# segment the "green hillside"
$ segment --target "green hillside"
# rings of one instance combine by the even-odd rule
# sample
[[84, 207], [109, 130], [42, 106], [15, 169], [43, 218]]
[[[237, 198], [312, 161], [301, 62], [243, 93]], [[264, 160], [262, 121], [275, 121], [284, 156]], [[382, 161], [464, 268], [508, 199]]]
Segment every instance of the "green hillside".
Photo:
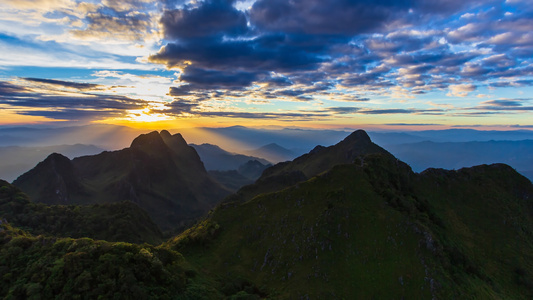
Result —
[[134, 203], [126, 201], [117, 203], [81, 206], [69, 205], [49, 205], [31, 202], [28, 197], [17, 188], [4, 181], [0, 180], [0, 218], [4, 218], [14, 226], [21, 228], [35, 235], [42, 235], [77, 238], [86, 237], [111, 241], [120, 241], [136, 243], [142, 243], [146, 242], [154, 244], [162, 243], [162, 233], [145, 212]]
[[198, 274], [179, 253], [164, 248], [147, 245], [140, 245], [118, 242], [97, 241], [87, 238], [80, 239], [33, 236], [19, 229], [13, 228], [8, 222], [0, 220], [0, 293], [0, 297], [7, 299], [221, 299], [221, 293], [211, 287], [212, 283]]
[[221, 205], [205, 221], [167, 242], [167, 246], [182, 253], [201, 270], [223, 282], [246, 282], [274, 298], [287, 299], [309, 298], [314, 299], [450, 299], [530, 299], [533, 295], [531, 276], [533, 257], [531, 200], [533, 188], [530, 182], [507, 166], [497, 165], [462, 170], [458, 172], [430, 171], [419, 175], [412, 172], [408, 166], [385, 154], [366, 155], [352, 164], [340, 165], [324, 174], [283, 190], [258, 196], [244, 203], [233, 202]]

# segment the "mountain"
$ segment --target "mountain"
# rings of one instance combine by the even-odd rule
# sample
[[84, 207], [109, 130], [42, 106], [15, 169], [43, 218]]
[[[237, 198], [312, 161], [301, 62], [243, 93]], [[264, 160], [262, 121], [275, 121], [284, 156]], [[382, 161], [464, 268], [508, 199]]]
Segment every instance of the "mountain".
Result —
[[244, 151], [249, 155], [263, 158], [269, 161], [276, 163], [291, 160], [298, 156], [298, 154], [275, 143], [271, 143], [254, 150]]
[[42, 147], [26, 147], [14, 146], [0, 147], [0, 157], [2, 158], [0, 161], [0, 177], [8, 181], [12, 181], [25, 172], [29, 170], [39, 162], [45, 159], [49, 154], [57, 152], [62, 154], [70, 158], [87, 155], [92, 155], [104, 151], [103, 149], [92, 145], [74, 144], [76, 145], [58, 145]]
[[212, 170], [208, 172], [215, 180], [225, 187], [229, 189], [233, 192], [237, 191], [243, 186], [252, 184], [255, 180], [259, 178], [264, 170], [273, 165], [270, 164], [264, 164], [257, 160], [251, 160], [239, 166], [237, 170], [221, 171]]
[[250, 179], [255, 180], [259, 178], [262, 174], [264, 170], [272, 166], [271, 164], [264, 164], [261, 162], [257, 160], [251, 160], [247, 162], [238, 167], [237, 171], [244, 176]]
[[[33, 235], [0, 218], [0, 295], [4, 298], [79, 298], [210, 299], [532, 299], [533, 290], [533, 184], [506, 164], [483, 165], [455, 170], [429, 169], [417, 174], [406, 164], [372, 142], [366, 132], [360, 130], [352, 133], [339, 143], [328, 147], [319, 146], [291, 162], [280, 163], [267, 169], [253, 185], [242, 187], [236, 195], [228, 197], [198, 223], [159, 246], [142, 245]], [[82, 173], [77, 162], [57, 155], [51, 157], [39, 179], [62, 182], [66, 191], [73, 186], [90, 194], [96, 185], [87, 184], [88, 175], [105, 174], [99, 182], [108, 182], [114, 174], [128, 172], [133, 179], [145, 174], [141, 181], [129, 181], [136, 196], [140, 182], [156, 184], [156, 180], [149, 181], [155, 172], [166, 177], [156, 178], [162, 182], [169, 174], [165, 168], [181, 158], [188, 159], [189, 166], [199, 165], [188, 148], [184, 147], [181, 136], [155, 132], [140, 137], [124, 150], [129, 160], [115, 154], [104, 163], [94, 157], [85, 163]], [[73, 176], [71, 181], [60, 174]], [[59, 199], [72, 200], [70, 195]], [[177, 170], [172, 176], [182, 176]]]
[[88, 237], [101, 240], [159, 244], [163, 241], [162, 233], [145, 212], [134, 203], [126, 201], [116, 203], [80, 206], [70, 205], [49, 205], [31, 202], [28, 196], [23, 193], [16, 187], [0, 179], [0, 219], [5, 218], [11, 225], [22, 228], [35, 235], [42, 235], [77, 238]]
[[[526, 176], [533, 170], [533, 140], [523, 140], [519, 141], [497, 141], [475, 142], [455, 142], [437, 143], [428, 141], [424, 142], [394, 145], [390, 145], [387, 147], [395, 156], [409, 164], [414, 170], [419, 172], [431, 167], [435, 168], [456, 169], [482, 164], [499, 163], [504, 163], [513, 167]], [[532, 181], [533, 177], [529, 177]]]
[[300, 299], [397, 299], [530, 299], [533, 294], [533, 184], [508, 166], [501, 164], [485, 165], [453, 171], [429, 169], [419, 174], [384, 150], [369, 141], [367, 134], [359, 130], [337, 145], [326, 148], [321, 147], [289, 163], [277, 165], [264, 172], [262, 177], [299, 172], [302, 181], [264, 187], [261, 179], [254, 184], [263, 192], [245, 202], [224, 202], [203, 221], [167, 242], [164, 246], [182, 253], [190, 263], [207, 274], [216, 274], [220, 281], [247, 290], [241, 294], [251, 298]]
[[317, 146], [308, 153], [297, 158], [292, 161], [282, 162], [264, 170], [260, 178], [253, 184], [244, 187], [226, 200], [231, 201], [245, 201], [250, 199], [259, 194], [280, 190], [291, 185], [307, 180], [319, 174], [327, 171], [332, 167], [339, 164], [353, 163], [356, 159], [365, 154], [374, 153], [381, 153], [392, 157], [391, 154], [379, 146], [373, 143], [367, 133], [362, 130], [356, 130], [339, 143], [329, 147]]
[[61, 154], [52, 154], [34, 168], [16, 179], [13, 184], [29, 195], [33, 201], [49, 204], [91, 204], [114, 203], [126, 200], [133, 202], [146, 211], [158, 226], [163, 230], [171, 230], [177, 227], [182, 227], [208, 211], [230, 192], [213, 180], [208, 174], [194, 148], [189, 146], [180, 134], [171, 135], [168, 131], [154, 132], [141, 135], [134, 139], [129, 148], [111, 152], [103, 152], [97, 155], [79, 157], [71, 160]]
[[268, 161], [257, 157], [244, 155], [240, 154], [231, 153], [222, 149], [216, 145], [208, 144], [205, 143], [200, 145], [190, 144], [197, 152], [205, 166], [206, 170], [217, 170], [222, 171], [237, 170], [241, 165], [245, 164], [249, 161], [257, 160], [264, 165], [270, 164]]
[[533, 130], [509, 130], [505, 131], [462, 129], [447, 129], [444, 130], [403, 131], [383, 132], [374, 131], [368, 133], [374, 142], [380, 145], [388, 147], [391, 145], [406, 144], [428, 141], [440, 143], [449, 142], [470, 142], [475, 141], [479, 142], [490, 141], [515, 141], [533, 139]]
[[285, 148], [291, 150], [299, 155], [307, 152], [312, 149], [319, 143], [325, 145], [330, 145], [334, 144], [347, 135], [349, 131], [337, 130], [309, 129], [301, 128], [281, 128], [275, 127], [259, 128], [239, 126], [225, 127], [211, 128], [207, 127], [201, 128], [184, 128], [179, 130], [189, 141], [196, 144], [207, 143], [214, 143], [225, 149], [233, 152], [240, 153], [244, 149], [255, 149], [271, 143], [281, 145]]
[[236, 170], [222, 171], [213, 170], [208, 172], [215, 180], [223, 186], [232, 191], [232, 192], [236, 192], [238, 190], [242, 187], [251, 184], [255, 181], [243, 175]]

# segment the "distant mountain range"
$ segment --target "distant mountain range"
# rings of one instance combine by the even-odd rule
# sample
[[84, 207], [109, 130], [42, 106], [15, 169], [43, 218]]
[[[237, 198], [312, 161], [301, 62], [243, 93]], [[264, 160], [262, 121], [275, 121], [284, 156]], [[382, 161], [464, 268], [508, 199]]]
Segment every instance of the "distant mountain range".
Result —
[[243, 165], [250, 161], [256, 160], [265, 165], [270, 164], [270, 162], [264, 159], [254, 156], [249, 156], [241, 154], [233, 153], [227, 151], [219, 147], [220, 146], [205, 143], [200, 145], [190, 144], [197, 152], [201, 159], [204, 165], [207, 170], [214, 170], [223, 171], [236, 170]]
[[508, 164], [533, 181], [533, 148], [533, 140], [521, 140], [519, 141], [501, 141], [438, 143], [429, 141], [405, 144], [390, 145], [387, 147], [395, 156], [409, 164], [415, 171], [420, 172], [431, 167], [435, 168], [458, 169], [483, 164], [488, 164], [496, 162]]
[[280, 162], [289, 161], [295, 158], [300, 155], [298, 153], [285, 148], [275, 143], [270, 143], [259, 148], [252, 150], [245, 151], [247, 154], [263, 158], [271, 162], [277, 163]]

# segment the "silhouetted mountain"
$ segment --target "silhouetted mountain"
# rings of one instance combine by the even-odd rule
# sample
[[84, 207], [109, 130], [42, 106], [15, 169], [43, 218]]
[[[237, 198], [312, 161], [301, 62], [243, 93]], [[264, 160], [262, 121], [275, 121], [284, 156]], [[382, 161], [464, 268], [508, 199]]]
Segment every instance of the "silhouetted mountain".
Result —
[[[217, 276], [221, 282], [243, 292], [243, 297], [287, 299], [398, 299], [527, 299], [533, 297], [533, 206], [533, 184], [510, 167], [502, 164], [486, 165], [454, 171], [430, 169], [420, 174], [412, 172], [410, 167], [370, 141], [365, 132], [357, 131], [335, 146], [318, 148], [292, 162], [279, 164], [267, 170], [255, 184], [255, 191], [266, 192], [243, 202], [224, 202], [203, 221], [168, 242], [166, 246], [182, 253], [200, 271]], [[278, 177], [278, 186], [266, 180]], [[289, 180], [295, 176], [302, 180]]]
[[242, 165], [246, 163], [251, 160], [256, 160], [265, 165], [270, 163], [268, 161], [257, 157], [250, 156], [239, 154], [231, 153], [222, 149], [216, 145], [208, 144], [203, 144], [199, 145], [191, 144], [192, 147], [196, 150], [205, 166], [207, 170], [216, 170], [223, 171], [236, 170]]
[[240, 166], [239, 165], [238, 171], [239, 173], [248, 178], [254, 180], [258, 179], [260, 177], [264, 170], [272, 166], [271, 164], [264, 164], [257, 160], [250, 160], [244, 164]]
[[100, 240], [158, 244], [162, 242], [162, 233], [145, 212], [134, 203], [126, 201], [115, 203], [83, 206], [65, 205], [49, 205], [31, 202], [29, 198], [17, 188], [0, 179], [0, 219], [4, 218], [13, 225], [24, 229], [35, 235], [44, 235], [60, 237], [71, 237], [75, 238], [88, 237]]
[[298, 156], [298, 154], [279, 145], [274, 143], [270, 143], [272, 144], [265, 145], [257, 149], [253, 150], [246, 151], [244, 152], [248, 154], [254, 156], [261, 157], [271, 162], [278, 163], [278, 162], [289, 161], [293, 159]]
[[372, 142], [366, 132], [362, 130], [359, 130], [354, 132], [337, 144], [329, 147], [317, 146], [307, 154], [305, 154], [291, 161], [279, 163], [265, 170], [257, 181], [253, 184], [242, 188], [235, 194], [230, 196], [229, 200], [233, 201], [237, 199], [244, 201], [262, 193], [279, 190], [283, 188], [308, 179], [319, 174], [327, 171], [334, 166], [340, 164], [353, 163], [355, 159], [365, 154], [374, 153], [381, 153], [392, 157], [392, 155], [382, 148]]
[[256, 160], [251, 160], [240, 166], [237, 170], [222, 171], [218, 171], [214, 170], [208, 173], [218, 182], [227, 188], [234, 192], [246, 185], [252, 184], [257, 178], [259, 178], [264, 170], [273, 165], [269, 164], [263, 164]]
[[154, 221], [163, 230], [169, 230], [187, 224], [205, 213], [229, 192], [213, 180], [206, 171], [196, 151], [188, 145], [180, 134], [171, 135], [168, 131], [154, 132], [143, 134], [133, 140], [130, 147], [119, 151], [103, 152], [97, 155], [79, 157], [72, 160], [58, 154], [51, 155], [33, 169], [19, 177], [13, 184], [19, 187], [35, 201], [50, 204], [79, 204], [112, 203], [126, 200], [132, 201], [147, 212]]

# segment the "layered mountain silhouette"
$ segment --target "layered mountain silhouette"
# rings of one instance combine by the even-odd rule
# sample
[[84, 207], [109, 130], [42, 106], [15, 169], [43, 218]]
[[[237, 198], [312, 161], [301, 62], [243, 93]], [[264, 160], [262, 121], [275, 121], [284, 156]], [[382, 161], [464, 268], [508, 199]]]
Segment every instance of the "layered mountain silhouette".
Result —
[[232, 153], [225, 150], [216, 145], [204, 143], [200, 145], [190, 144], [196, 150], [205, 166], [208, 171], [211, 170], [224, 171], [237, 170], [243, 165], [250, 161], [257, 161], [264, 165], [271, 164], [267, 160], [256, 157], [239, 154]]
[[335, 145], [327, 147], [317, 146], [308, 153], [301, 156], [291, 161], [279, 163], [263, 171], [262, 175], [254, 184], [243, 187], [236, 193], [228, 198], [228, 201], [246, 201], [259, 194], [279, 190], [291, 185], [304, 181], [330, 169], [335, 165], [353, 163], [355, 159], [367, 154], [378, 153], [393, 157], [388, 151], [373, 143], [366, 132], [362, 130], [357, 130]]
[[275, 143], [271, 143], [256, 149], [245, 152], [250, 155], [263, 158], [271, 162], [277, 163], [280, 162], [289, 161], [293, 159], [298, 156], [298, 154]]
[[[366, 132], [358, 130], [331, 147], [318, 146], [308, 153], [292, 161], [275, 165], [265, 170], [257, 181], [227, 198], [198, 223], [157, 247], [102, 243], [89, 240], [48, 239], [27, 234], [0, 220], [0, 269], [11, 273], [2, 277], [0, 295], [14, 298], [25, 295], [53, 295], [72, 299], [90, 292], [92, 296], [120, 293], [148, 298], [225, 299], [532, 299], [533, 292], [533, 184], [509, 166], [502, 164], [484, 165], [452, 171], [431, 169], [418, 173], [370, 140]], [[218, 201], [205, 190], [212, 184], [223, 195], [225, 191], [208, 176], [195, 151], [179, 136], [164, 131], [139, 136], [128, 149], [69, 160], [54, 154], [15, 182], [21, 187], [34, 188], [32, 197], [46, 196], [39, 201], [51, 203], [88, 203], [90, 198], [109, 203], [125, 198], [135, 202], [156, 220], [167, 220], [166, 226], [181, 212], [193, 214]], [[166, 213], [153, 211], [154, 205], [168, 209]], [[99, 270], [112, 270], [99, 277]], [[138, 286], [136, 292], [126, 287]]]
[[71, 160], [64, 156], [56, 153], [50, 155], [33, 169], [17, 178], [13, 184], [29, 195], [33, 201], [49, 204], [81, 204], [112, 203], [127, 200], [133, 202], [146, 211], [162, 230], [167, 230], [184, 225], [205, 213], [230, 192], [209, 177], [196, 151], [188, 145], [180, 134], [171, 135], [168, 131], [160, 131], [141, 135], [133, 140], [130, 147], [118, 151], [106, 152], [96, 155], [79, 157]]

